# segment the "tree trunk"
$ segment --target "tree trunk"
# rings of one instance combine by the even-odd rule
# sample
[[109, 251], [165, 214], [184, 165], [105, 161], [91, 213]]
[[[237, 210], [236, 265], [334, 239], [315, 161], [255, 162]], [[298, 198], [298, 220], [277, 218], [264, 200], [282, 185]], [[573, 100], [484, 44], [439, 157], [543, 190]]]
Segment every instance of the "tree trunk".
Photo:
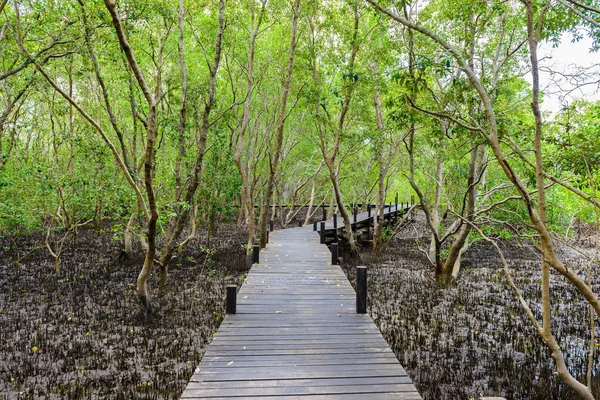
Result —
[[317, 179], [316, 174], [313, 179], [311, 191], [311, 194], [308, 206], [306, 216], [304, 221], [304, 225], [308, 225], [310, 222], [314, 202], [315, 198], [316, 180]]
[[[189, 206], [181, 208], [175, 217], [171, 217], [164, 242], [162, 255], [159, 261], [159, 289], [164, 293], [167, 288], [167, 282], [168, 266], [176, 246], [176, 242], [183, 230], [193, 208], [194, 198], [199, 185], [206, 148], [207, 137], [210, 124], [209, 117], [214, 104], [216, 89], [216, 77], [220, 63], [222, 39], [225, 26], [225, 1], [221, 0], [219, 14], [219, 28], [215, 45], [215, 57], [210, 72], [209, 94], [204, 106], [194, 165], [187, 178], [185, 187], [177, 188], [179, 194], [184, 193], [184, 203]], [[180, 0], [179, 22], [180, 26], [180, 64], [185, 77], [185, 66], [182, 41], [184, 24], [183, 17], [183, 0]], [[182, 110], [180, 114], [180, 130], [185, 131], [185, 109], [185, 93], [182, 97]]]
[[160, 67], [156, 79], [155, 94], [151, 92], [125, 35], [116, 7], [116, 2], [112, 0], [104, 0], [105, 5], [109, 12], [119, 40], [120, 46], [126, 56], [129, 65], [132, 70], [140, 88], [148, 105], [148, 115], [146, 123], [146, 144], [144, 156], [144, 181], [149, 212], [146, 234], [148, 245], [143, 266], [136, 283], [136, 295], [146, 315], [152, 314], [153, 310], [148, 290], [148, 278], [154, 263], [156, 248], [156, 229], [159, 215], [153, 182], [155, 145], [157, 138], [157, 104], [156, 100], [160, 91]]
[[[378, 166], [379, 164], [377, 199], [377, 206], [373, 239], [373, 245], [375, 253], [379, 253], [381, 249], [385, 207], [385, 179], [388, 167], [384, 155], [384, 139], [385, 129], [382, 110], [380, 94], [378, 90], [375, 90], [374, 95], [374, 102], [378, 127], [381, 138], [378, 145]], [[377, 59], [376, 63], [375, 72], [378, 73], [379, 63]]]
[[[445, 147], [445, 142], [441, 139], [440, 144], [441, 148], [438, 154], [436, 165], [436, 171], [435, 194], [434, 203], [431, 212], [431, 217], [432, 223], [436, 230], [439, 228], [440, 222], [440, 217], [439, 219], [443, 185], [443, 172], [444, 160], [443, 155]], [[434, 260], [435, 256], [435, 238], [432, 233], [430, 242], [429, 253], [429, 258]]]
[[249, 37], [246, 89], [246, 94], [241, 121], [241, 125], [237, 139], [234, 156], [235, 163], [239, 171], [242, 184], [242, 192], [241, 201], [246, 213], [248, 234], [247, 247], [247, 254], [249, 255], [255, 243], [255, 216], [252, 190], [247, 163], [242, 158], [245, 148], [245, 137], [250, 121], [250, 110], [253, 88], [254, 90], [254, 77], [255, 42], [261, 25], [266, 5], [266, 0], [262, 0], [261, 7], [256, 24], [254, 10], [251, 4], [251, 21]]
[[330, 201], [326, 214], [327, 219], [332, 219], [335, 210], [334, 205], [335, 207], [335, 195], [333, 187]]
[[133, 250], [132, 241], [133, 243], [133, 224], [135, 220], [136, 212], [135, 210], [131, 215], [129, 219], [125, 230], [124, 239], [124, 253], [125, 257], [129, 258], [132, 256]]
[[471, 159], [469, 164], [467, 198], [465, 207], [462, 213], [463, 218], [468, 222], [463, 222], [461, 227], [451, 246], [449, 253], [443, 265], [441, 276], [438, 277], [438, 281], [444, 286], [449, 286], [452, 282], [454, 276], [453, 273], [456, 268], [460, 268], [460, 257], [469, 234], [472, 228], [473, 215], [475, 208], [478, 180], [482, 172], [482, 166], [485, 149], [483, 145], [479, 145], [474, 147], [471, 153]]
[[292, 77], [294, 61], [295, 51], [297, 43], [297, 29], [300, 0], [295, 0], [293, 8], [293, 13], [292, 28], [287, 71], [283, 84], [281, 99], [281, 105], [278, 118], [275, 149], [270, 159], [270, 166], [268, 179], [266, 189], [266, 193], [263, 199], [263, 203], [261, 208], [259, 230], [260, 228], [260, 247], [263, 248], [267, 245], [267, 216], [269, 207], [272, 199], [274, 182], [277, 171], [283, 141], [283, 137], [285, 122], [287, 115], [287, 101]]
[[342, 195], [337, 177], [335, 166], [333, 164], [333, 159], [328, 157], [325, 161], [330, 173], [330, 178], [333, 184], [334, 193], [334, 197], [336, 201], [337, 205], [337, 210], [339, 214], [343, 219], [345, 228], [345, 236], [351, 249], [354, 254], [358, 254], [358, 249], [354, 240], [351, 225], [350, 219], [348, 213], [344, 204]]

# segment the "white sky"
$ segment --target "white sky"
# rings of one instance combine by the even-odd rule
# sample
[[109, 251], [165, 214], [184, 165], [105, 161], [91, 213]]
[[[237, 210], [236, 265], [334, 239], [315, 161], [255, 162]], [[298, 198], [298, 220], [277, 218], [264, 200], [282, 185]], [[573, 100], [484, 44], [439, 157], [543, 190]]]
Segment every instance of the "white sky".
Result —
[[[544, 71], [540, 73], [540, 83], [543, 93], [542, 110], [556, 112], [566, 103], [571, 103], [574, 99], [585, 98], [592, 100], [600, 100], [600, 53], [589, 53], [592, 42], [587, 36], [585, 32], [582, 32], [584, 38], [578, 42], [572, 42], [572, 34], [565, 34], [559, 46], [553, 49], [550, 43], [541, 43], [539, 54], [540, 66]], [[551, 70], [569, 74], [568, 77], [553, 74], [545, 70], [546, 68]], [[584, 82], [593, 83], [574, 90], [577, 82]]]

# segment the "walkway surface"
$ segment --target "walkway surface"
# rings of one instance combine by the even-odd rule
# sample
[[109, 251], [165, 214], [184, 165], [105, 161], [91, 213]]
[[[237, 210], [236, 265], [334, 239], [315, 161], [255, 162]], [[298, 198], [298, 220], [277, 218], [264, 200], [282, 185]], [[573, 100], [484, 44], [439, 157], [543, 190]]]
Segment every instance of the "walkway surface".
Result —
[[254, 264], [237, 297], [237, 314], [226, 316], [191, 380], [182, 395], [182, 399], [366, 399], [372, 400], [395, 399], [421, 399], [416, 389], [368, 314], [356, 314], [356, 298], [355, 292], [340, 267], [331, 265], [331, 254], [326, 245], [319, 244], [319, 236], [310, 226], [271, 232], [269, 245], [260, 254], [260, 264]]

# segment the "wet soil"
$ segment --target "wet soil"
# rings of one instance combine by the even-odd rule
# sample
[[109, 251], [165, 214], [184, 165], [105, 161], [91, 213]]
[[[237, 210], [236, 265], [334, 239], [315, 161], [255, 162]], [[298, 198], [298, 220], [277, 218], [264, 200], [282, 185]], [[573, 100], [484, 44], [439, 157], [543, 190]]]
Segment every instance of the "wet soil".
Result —
[[101, 232], [91, 229], [81, 231], [64, 252], [61, 277], [54, 276], [54, 262], [45, 248], [38, 248], [43, 242], [42, 234], [0, 238], [0, 399], [176, 399], [181, 394], [223, 317], [226, 284], [240, 284], [247, 269], [244, 249], [245, 235], [234, 225], [221, 225], [221, 229], [210, 241], [210, 257], [206, 253], [206, 240], [196, 240], [190, 243], [177, 261], [173, 262], [169, 273], [170, 291], [161, 298], [157, 293], [155, 276], [150, 282], [156, 314], [147, 319], [140, 312], [133, 293], [135, 280], [143, 262], [143, 252], [138, 250], [132, 259], [120, 260], [121, 245], [110, 232]]
[[[505, 397], [509, 399], [579, 399], [574, 391], [564, 386], [555, 375], [555, 366], [546, 347], [522, 309], [507, 282], [496, 250], [486, 242], [475, 242], [464, 255], [461, 273], [453, 288], [440, 290], [432, 279], [432, 269], [424, 255], [417, 248], [418, 242], [429, 244], [422, 214], [416, 218], [392, 243], [381, 257], [376, 257], [367, 251], [363, 252], [361, 263], [369, 267], [369, 311], [386, 339], [413, 380], [424, 399], [437, 400], [478, 399], [481, 395]], [[562, 276], [552, 272], [553, 332], [561, 345], [571, 373], [580, 378], [585, 375], [589, 345], [589, 309], [584, 300]], [[541, 273], [538, 253], [529, 245], [512, 240], [500, 243], [515, 280], [541, 322]], [[580, 254], [564, 246], [559, 246], [559, 257], [585, 278], [585, 263]], [[594, 391], [596, 398], [600, 398], [600, 361], [597, 353], [594, 359]], [[593, 273], [594, 292], [600, 293], [600, 272], [596, 267]], [[348, 263], [344, 267], [352, 282], [356, 264]]]

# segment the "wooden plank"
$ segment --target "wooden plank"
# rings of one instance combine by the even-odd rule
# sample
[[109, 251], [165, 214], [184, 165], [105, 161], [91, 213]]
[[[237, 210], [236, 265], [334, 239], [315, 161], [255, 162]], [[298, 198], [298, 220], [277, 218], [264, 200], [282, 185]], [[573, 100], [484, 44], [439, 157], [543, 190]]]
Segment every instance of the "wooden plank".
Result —
[[[380, 348], [343, 349], [296, 349], [274, 350], [270, 350], [268, 354], [279, 355], [292, 355], [315, 354], [323, 355], [334, 354], [351, 354], [357, 357], [362, 356], [366, 354], [370, 355], [383, 353], [387, 353], [391, 349], [382, 347]], [[205, 354], [208, 356], [230, 356], [234, 355], [243, 356], [259, 356], [265, 352], [263, 351], [243, 350], [221, 351], [217, 351], [210, 348], [210, 346]]]
[[383, 355], [380, 357], [366, 357], [356, 358], [356, 357], [340, 359], [332, 359], [328, 358], [319, 360], [305, 360], [298, 357], [288, 358], [280, 357], [284, 360], [273, 359], [265, 360], [240, 361], [240, 358], [231, 359], [218, 357], [219, 361], [215, 361], [203, 360], [203, 367], [227, 368], [234, 364], [239, 367], [243, 367], [254, 368], [260, 366], [319, 366], [342, 365], [359, 365], [382, 364], [396, 364], [396, 359], [391, 357], [386, 357]]
[[247, 344], [247, 343], [224, 345], [214, 345], [212, 346], [215, 352], [226, 351], [234, 351], [242, 349], [250, 351], [263, 350], [310, 350], [333, 349], [362, 348], [372, 348], [377, 345], [381, 346], [383, 348], [387, 349], [387, 344], [371, 343], [361, 344], [356, 342], [352, 343], [308, 343], [304, 344], [292, 343], [287, 343], [275, 344], [267, 342], [258, 342], [262, 344]]
[[[343, 341], [355, 339], [361, 340], [367, 337], [371, 336], [367, 334], [361, 335], [356, 334], [334, 335], [325, 336], [321, 335], [308, 334], [304, 335], [289, 335], [284, 338], [290, 340], [314, 340], [324, 338], [333, 339], [337, 338], [338, 341]], [[276, 340], [281, 339], [281, 336], [276, 335], [272, 336], [251, 336], [231, 335], [226, 337], [227, 340], [249, 341], [265, 341]]]
[[[348, 384], [348, 380], [343, 378], [325, 378], [321, 379], [305, 379], [283, 380], [255, 381], [250, 380], [244, 381], [214, 382], [190, 382], [189, 387], [194, 389], [205, 388], [203, 389], [236, 388], [285, 387], [294, 387], [299, 386], [308, 387], [331, 386], [344, 386]], [[406, 376], [400, 377], [358, 377], [353, 379], [352, 384], [356, 385], [375, 386], [387, 384], [400, 384], [411, 383], [410, 378]]]
[[353, 377], [355, 373], [365, 371], [373, 371], [373, 373], [395, 373], [394, 376], [406, 376], [406, 373], [399, 364], [395, 363], [372, 364], [364, 365], [348, 365], [344, 364], [324, 365], [315, 365], [301, 366], [295, 365], [289, 366], [258, 366], [251, 368], [247, 367], [237, 366], [234, 363], [226, 367], [204, 366], [200, 372], [194, 375], [195, 377], [216, 376], [223, 374], [235, 375], [237, 374], [255, 377], [265, 375], [274, 377], [280, 374], [284, 376], [293, 374], [294, 377], [298, 377], [303, 373], [316, 373], [321, 372], [324, 374], [330, 373], [351, 374]]
[[408, 392], [412, 390], [411, 385], [403, 384], [380, 384], [375, 388], [363, 385], [350, 385], [339, 386], [302, 386], [280, 387], [238, 388], [228, 389], [192, 389], [187, 393], [185, 398], [208, 398], [216, 396], [229, 397], [233, 398], [243, 396], [288, 396], [292, 395], [299, 396], [303, 396], [311, 394], [328, 395], [353, 394], [393, 393]]
[[344, 338], [341, 340], [336, 337], [322, 337], [308, 339], [304, 338], [300, 339], [276, 338], [270, 338], [262, 340], [257, 340], [249, 341], [245, 343], [241, 341], [239, 336], [230, 336], [214, 340], [210, 345], [216, 349], [223, 348], [223, 346], [248, 346], [249, 349], [252, 346], [263, 346], [267, 345], [278, 346], [278, 345], [287, 346], [298, 345], [296, 346], [315, 345], [338, 345], [333, 347], [380, 346], [387, 347], [388, 345], [382, 338], [378, 337], [365, 336], [355, 339], [350, 339]]
[[193, 375], [192, 379], [200, 382], [223, 381], [253, 380], [294, 379], [310, 378], [314, 379], [329, 378], [342, 378], [369, 377], [383, 377], [406, 376], [406, 374], [395, 370], [374, 370], [352, 371], [327, 369], [327, 371], [303, 371], [275, 372], [269, 370], [262, 373], [256, 372], [250, 373], [246, 371], [240, 373], [224, 372], [217, 373], [213, 372], [201, 372]]
[[379, 360], [383, 358], [392, 359], [397, 361], [393, 353], [385, 353], [366, 355], [359, 357], [352, 355], [336, 353], [332, 355], [314, 354], [310, 354], [298, 356], [294, 355], [276, 355], [267, 353], [259, 356], [240, 356], [206, 355], [202, 358], [208, 362], [247, 362], [264, 363], [268, 365], [270, 361], [275, 361], [285, 363], [292, 363], [296, 362], [300, 364], [306, 362], [325, 363], [329, 362], [336, 363], [342, 362], [355, 363], [365, 360]]
[[[365, 400], [365, 393], [361, 393], [357, 394], [321, 395], [309, 395], [293, 396], [295, 395], [287, 396], [278, 396], [275, 398], [282, 400], [333, 400], [331, 399], [340, 400]], [[374, 393], [368, 395], [369, 400], [413, 400], [422, 399], [418, 393], [410, 392], [395, 392], [393, 393]], [[242, 395], [233, 397], [236, 400], [273, 400], [274, 396], [248, 396]], [[232, 397], [225, 397], [219, 396], [217, 397], [212, 397], [206, 398], [213, 400], [231, 400]], [[190, 397], [194, 399], [199, 397]]]

